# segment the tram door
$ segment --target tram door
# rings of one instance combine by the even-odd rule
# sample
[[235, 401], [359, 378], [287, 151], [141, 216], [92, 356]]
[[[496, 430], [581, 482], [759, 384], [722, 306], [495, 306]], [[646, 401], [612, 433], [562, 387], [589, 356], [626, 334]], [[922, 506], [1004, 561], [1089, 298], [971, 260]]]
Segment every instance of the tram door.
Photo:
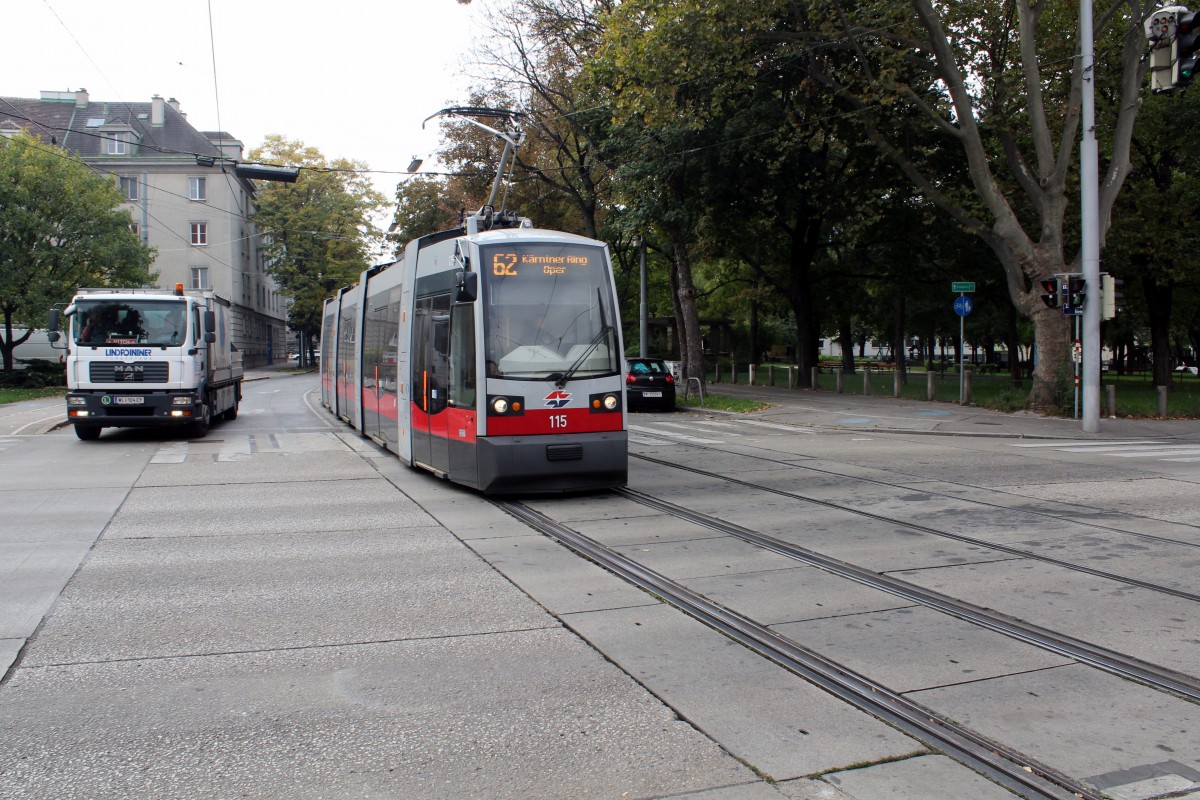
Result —
[[450, 316], [451, 296], [447, 293], [417, 299], [413, 324], [413, 349], [412, 386], [413, 410], [411, 421], [413, 448], [413, 460], [443, 473], [450, 472], [447, 411], [447, 395], [449, 384]]

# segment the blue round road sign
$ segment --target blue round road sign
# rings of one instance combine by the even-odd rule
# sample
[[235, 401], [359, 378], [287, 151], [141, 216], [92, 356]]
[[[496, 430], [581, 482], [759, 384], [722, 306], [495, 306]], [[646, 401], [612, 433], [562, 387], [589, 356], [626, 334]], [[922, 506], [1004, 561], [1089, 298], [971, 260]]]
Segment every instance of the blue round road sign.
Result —
[[954, 312], [961, 317], [965, 317], [971, 313], [973, 306], [971, 298], [961, 294], [954, 302]]

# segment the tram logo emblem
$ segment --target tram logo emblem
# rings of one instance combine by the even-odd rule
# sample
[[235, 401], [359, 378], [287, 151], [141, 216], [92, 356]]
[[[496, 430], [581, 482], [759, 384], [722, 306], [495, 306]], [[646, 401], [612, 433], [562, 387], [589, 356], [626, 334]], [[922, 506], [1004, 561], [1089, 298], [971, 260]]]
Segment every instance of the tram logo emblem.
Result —
[[558, 409], [566, 406], [570, 403], [571, 394], [561, 390], [555, 390], [548, 394], [545, 399], [547, 408], [551, 408]]

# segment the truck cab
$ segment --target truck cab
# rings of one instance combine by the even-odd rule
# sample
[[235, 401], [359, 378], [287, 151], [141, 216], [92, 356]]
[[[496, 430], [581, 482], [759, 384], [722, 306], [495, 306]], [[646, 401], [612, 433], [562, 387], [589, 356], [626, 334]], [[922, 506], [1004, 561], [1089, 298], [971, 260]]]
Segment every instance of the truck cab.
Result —
[[208, 291], [185, 292], [180, 284], [174, 292], [160, 289], [80, 289], [65, 310], [51, 312], [52, 338], [57, 332], [62, 317], [66, 317], [67, 416], [81, 440], [96, 440], [104, 427], [187, 427], [192, 435], [205, 436], [212, 418], [235, 419], [240, 401], [242, 377], [241, 354], [232, 347], [228, 329], [228, 302]]

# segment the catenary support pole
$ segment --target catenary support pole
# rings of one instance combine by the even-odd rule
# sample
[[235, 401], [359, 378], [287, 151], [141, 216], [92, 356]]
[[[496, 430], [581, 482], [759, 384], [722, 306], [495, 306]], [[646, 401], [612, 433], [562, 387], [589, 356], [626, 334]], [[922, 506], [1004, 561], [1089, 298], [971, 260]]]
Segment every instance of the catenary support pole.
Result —
[[1081, 0], [1079, 27], [1081, 67], [1083, 78], [1081, 162], [1081, 252], [1085, 289], [1082, 346], [1083, 414], [1082, 431], [1092, 433], [1099, 432], [1100, 312], [1098, 162], [1094, 105], [1095, 83], [1092, 0]]

